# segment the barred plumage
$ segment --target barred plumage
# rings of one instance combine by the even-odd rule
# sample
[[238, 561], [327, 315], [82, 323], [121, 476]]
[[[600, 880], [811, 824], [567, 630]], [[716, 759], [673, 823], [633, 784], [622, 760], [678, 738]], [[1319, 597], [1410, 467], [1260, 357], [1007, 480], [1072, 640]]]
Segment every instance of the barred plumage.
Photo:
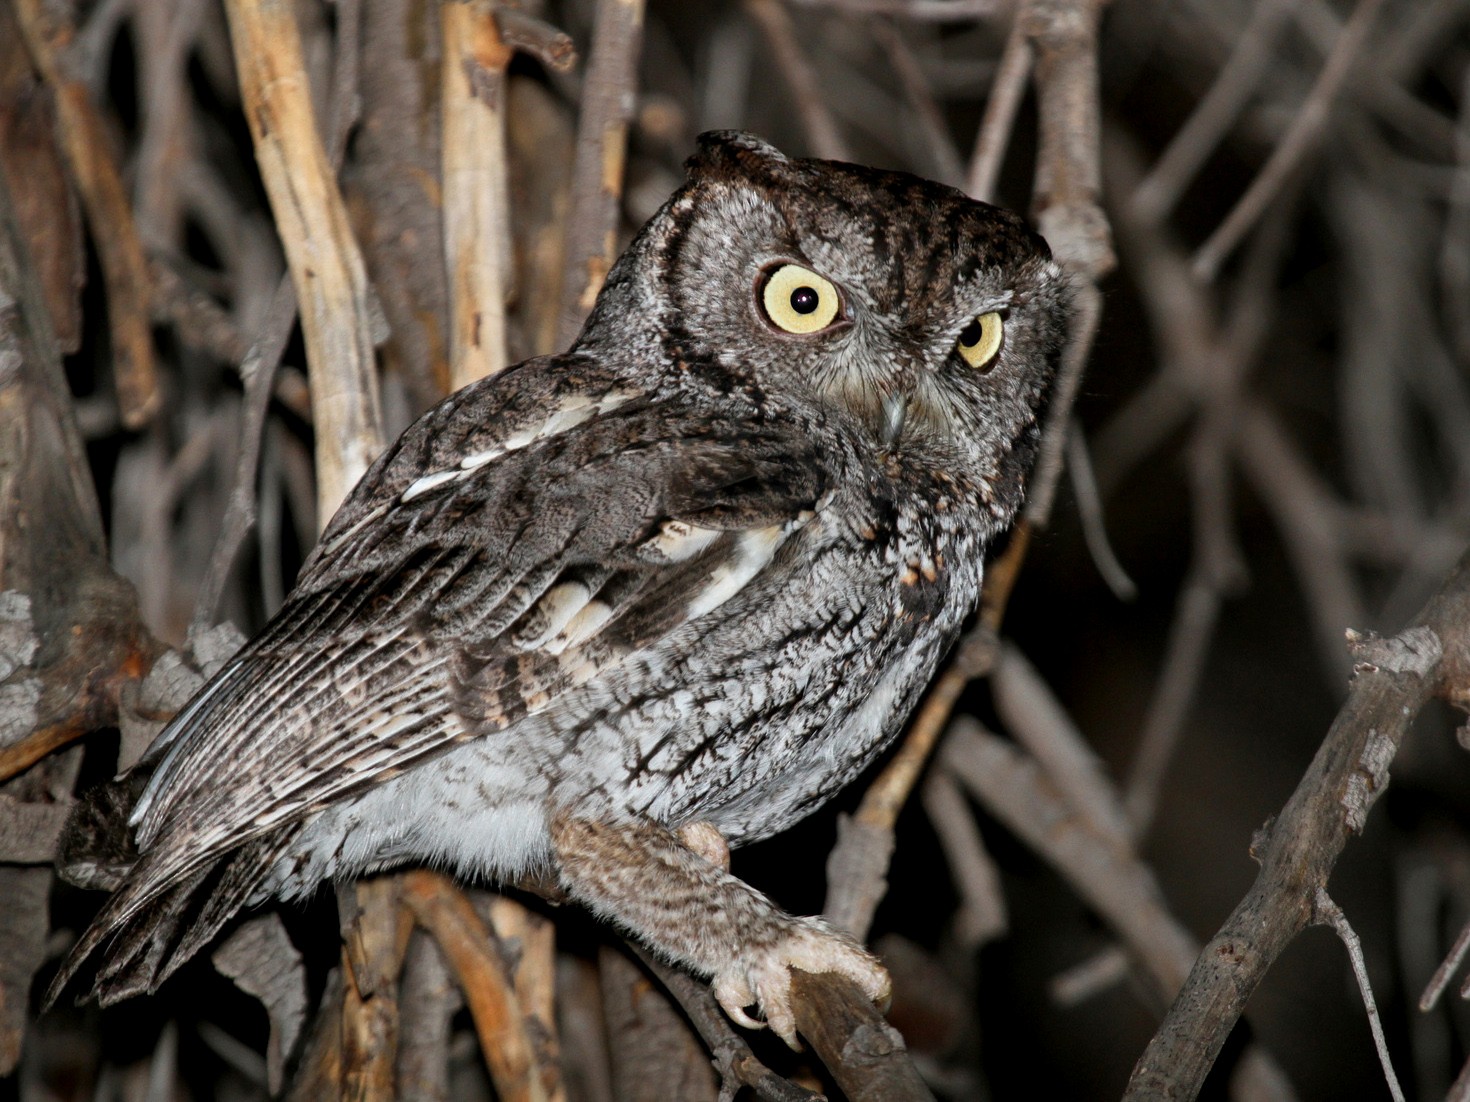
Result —
[[[568, 892], [672, 958], [710, 976], [731, 1014], [756, 1001], [782, 1037], [794, 1038], [785, 980], [789, 964], [845, 970], [876, 997], [887, 982], [873, 958], [814, 920], [793, 918], [679, 841], [676, 831], [706, 823], [735, 845], [783, 830], [851, 779], [891, 741], [978, 599], [984, 549], [1018, 509], [1066, 319], [1065, 288], [1043, 242], [1015, 217], [914, 177], [827, 162], [790, 160], [749, 135], [705, 135], [686, 184], [645, 228], [613, 271], [581, 338], [568, 354], [529, 361], [453, 395], [422, 418], [376, 462], [332, 521], [280, 614], [213, 679], [163, 734], [129, 787], [137, 860], [64, 968], [57, 988], [97, 946], [113, 938], [95, 990], [106, 1001], [153, 988], [243, 906], [406, 861], [442, 861], [469, 877], [553, 871]], [[68, 848], [80, 866], [86, 846], [81, 818]]]

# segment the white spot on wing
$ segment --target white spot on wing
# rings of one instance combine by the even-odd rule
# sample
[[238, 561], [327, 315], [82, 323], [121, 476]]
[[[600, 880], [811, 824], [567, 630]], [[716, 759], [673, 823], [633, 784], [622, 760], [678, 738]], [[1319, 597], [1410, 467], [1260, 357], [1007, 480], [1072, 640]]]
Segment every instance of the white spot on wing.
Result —
[[445, 483], [461, 477], [464, 472], [459, 470], [441, 470], [421, 477], [404, 490], [399, 498], [404, 504]]
[[593, 636], [610, 620], [613, 614], [613, 608], [604, 602], [595, 600], [585, 604], [570, 621], [566, 623], [558, 636], [545, 645], [545, 649], [552, 654], [559, 655], [568, 648], [577, 646]]
[[712, 571], [708, 583], [690, 602], [688, 617], [692, 620], [716, 608], [738, 592], [762, 569], [769, 563], [789, 531], [782, 525], [744, 531], [737, 539], [731, 555]]
[[595, 414], [607, 412], [623, 404], [634, 395], [626, 392], [614, 391], [595, 400], [583, 394], [571, 394], [542, 421], [534, 422], [515, 432], [493, 447], [461, 457], [459, 465], [461, 471], [473, 470], [513, 452], [562, 433], [587, 421]]
[[589, 589], [580, 582], [565, 582], [554, 586], [543, 595], [536, 607], [537, 612], [547, 618], [542, 630], [522, 644], [528, 649], [539, 647], [558, 633], [586, 606], [591, 596]]
[[665, 562], [674, 563], [687, 561], [706, 549], [723, 534], [721, 530], [703, 527], [676, 520], [668, 520], [662, 524], [659, 534], [643, 544], [640, 550], [651, 552]]
[[387, 505], [379, 505], [361, 517], [345, 530], [333, 536], [332, 541], [333, 546], [343, 543], [365, 527], [381, 519], [387, 511]]
[[462, 457], [460, 464], [461, 470], [466, 471], [472, 470], [506, 454], [508, 450], [501, 446]]

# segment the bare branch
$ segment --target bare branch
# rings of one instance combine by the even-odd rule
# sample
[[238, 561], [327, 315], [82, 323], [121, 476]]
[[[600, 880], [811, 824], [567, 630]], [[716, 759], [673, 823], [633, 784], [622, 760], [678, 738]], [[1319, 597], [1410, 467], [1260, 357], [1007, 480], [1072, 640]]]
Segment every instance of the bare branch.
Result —
[[1266, 210], [1301, 164], [1315, 152], [1327, 124], [1331, 108], [1349, 76], [1356, 70], [1359, 54], [1367, 43], [1381, 0], [1360, 0], [1293, 124], [1240, 200], [1194, 256], [1193, 267], [1196, 275], [1207, 282], [1214, 279], [1221, 265]]
[[1419, 709], [1437, 692], [1463, 692], [1470, 681], [1470, 558], [1468, 554], [1411, 627], [1392, 639], [1351, 638], [1356, 673], [1349, 695], [1296, 791], [1253, 849], [1262, 866], [1255, 883], [1201, 954], [1160, 1029], [1135, 1068], [1126, 1097], [1130, 1099], [1193, 1099], [1253, 990], [1287, 944], [1313, 919], [1316, 898], [1350, 837], [1363, 829], [1370, 808], [1388, 782], [1388, 766]]
[[450, 387], [456, 389], [504, 369], [507, 363], [505, 319], [506, 284], [511, 257], [505, 136], [506, 69], [513, 51], [500, 39], [490, 0], [444, 3], [440, 9], [443, 44], [441, 115], [444, 132], [441, 141], [444, 245], [450, 291]]
[[294, 6], [285, 0], [230, 0], [226, 5], [240, 78], [256, 153], [279, 227], [299, 301], [312, 378], [311, 398], [318, 445], [317, 464], [319, 515], [323, 524], [383, 447], [366, 272], [314, 116]]
[[781, 0], [745, 0], [744, 9], [764, 34], [767, 45], [789, 88], [791, 104], [801, 121], [812, 154], [822, 158], [847, 161], [852, 159], [846, 143], [827, 104], [822, 83], [800, 44], [794, 22]]
[[637, 78], [635, 69], [642, 42], [643, 0], [598, 0], [593, 46], [584, 83], [573, 173], [571, 209], [568, 223], [557, 347], [566, 348], [577, 336], [615, 258], [618, 204], [623, 184], [628, 126], [633, 116]]
[[1393, 1068], [1379, 1013], [1374, 999], [1360, 940], [1340, 907], [1333, 901], [1324, 888], [1318, 887], [1314, 906], [1316, 921], [1333, 929], [1342, 941], [1348, 953], [1353, 973], [1363, 999], [1374, 1042], [1389, 1090], [1394, 1102], [1404, 1102], [1404, 1093]]

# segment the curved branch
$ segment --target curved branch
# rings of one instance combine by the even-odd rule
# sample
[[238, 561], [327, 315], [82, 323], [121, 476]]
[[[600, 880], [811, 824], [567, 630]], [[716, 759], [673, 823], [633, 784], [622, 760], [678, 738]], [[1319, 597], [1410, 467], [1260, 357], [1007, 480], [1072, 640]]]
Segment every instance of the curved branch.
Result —
[[1403, 633], [1387, 639], [1348, 633], [1356, 671], [1347, 699], [1299, 785], [1278, 817], [1261, 831], [1251, 849], [1262, 866], [1255, 883], [1198, 958], [1167, 1016], [1133, 1071], [1125, 1100], [1194, 1099], [1250, 996], [1276, 958], [1314, 918], [1317, 893], [1326, 883], [1349, 838], [1362, 831], [1372, 804], [1387, 786], [1389, 766], [1415, 716], [1434, 694], [1444, 695], [1459, 705], [1470, 700], [1470, 555], [1468, 551], [1437, 595]]

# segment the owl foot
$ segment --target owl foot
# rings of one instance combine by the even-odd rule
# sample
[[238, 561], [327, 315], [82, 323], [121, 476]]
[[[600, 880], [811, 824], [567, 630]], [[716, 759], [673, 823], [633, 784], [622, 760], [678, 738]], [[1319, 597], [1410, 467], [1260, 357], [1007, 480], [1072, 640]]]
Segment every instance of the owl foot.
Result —
[[650, 820], [596, 821], [563, 814], [552, 817], [550, 827], [562, 889], [570, 896], [631, 932], [665, 958], [712, 977], [713, 994], [730, 1017], [743, 1026], [760, 1029], [763, 1023], [747, 1014], [746, 1007], [756, 1007], [772, 1031], [794, 1048], [798, 1047], [792, 989], [792, 969], [817, 975], [830, 972], [844, 976], [875, 1002], [887, 1002], [891, 982], [882, 964], [855, 941], [820, 918], [791, 916], [725, 870], [727, 849], [717, 829], [705, 821], [689, 825], [678, 834]]
[[[852, 981], [874, 1002], [885, 1006], [892, 991], [889, 975], [879, 960], [849, 937], [818, 917], [796, 917], [780, 940], [765, 946], [748, 948], [738, 959], [716, 973], [712, 982], [713, 995], [731, 1019], [741, 1025], [755, 1030], [767, 1026], [793, 1049], [799, 1048], [792, 998], [792, 968], [814, 974], [834, 972]], [[745, 1007], [756, 1005], [764, 1016], [764, 1024], [746, 1013]]]

